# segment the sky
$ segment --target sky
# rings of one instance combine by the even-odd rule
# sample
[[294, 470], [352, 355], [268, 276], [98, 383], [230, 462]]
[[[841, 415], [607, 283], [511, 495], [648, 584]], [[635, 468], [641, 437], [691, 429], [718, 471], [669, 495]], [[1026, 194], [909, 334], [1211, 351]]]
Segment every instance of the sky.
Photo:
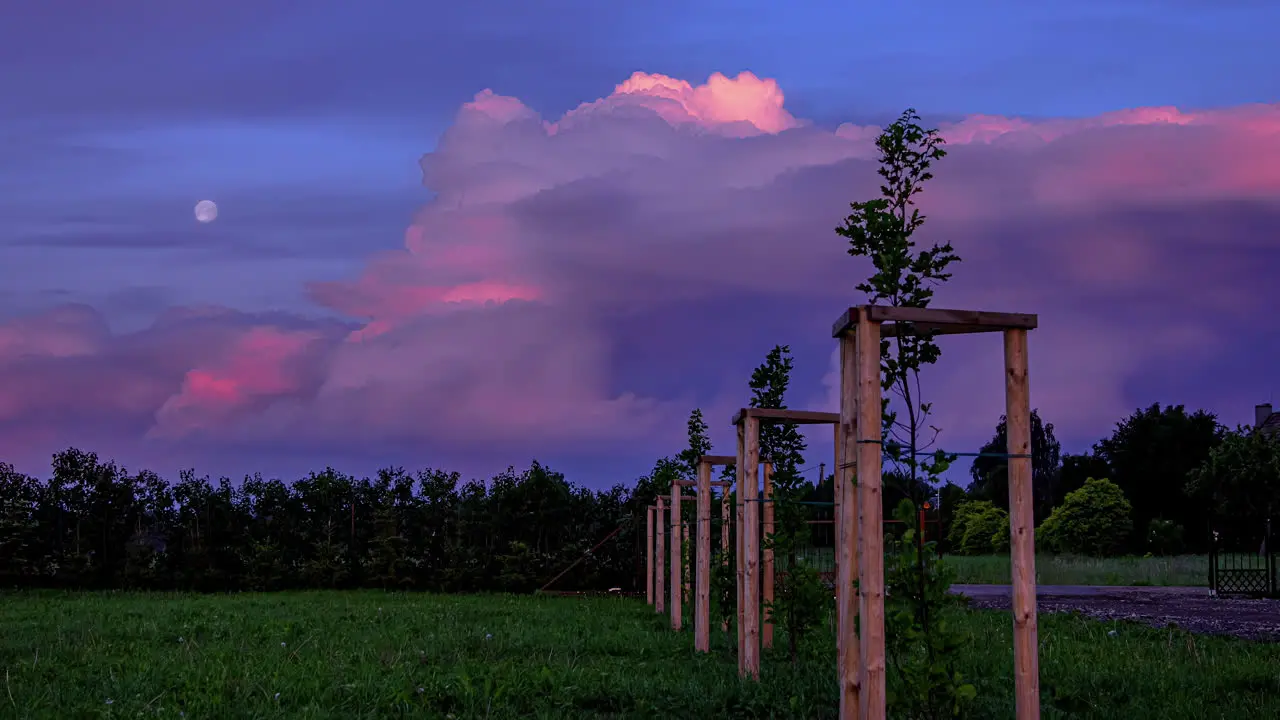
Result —
[[[0, 27], [0, 297], [0, 460], [44, 477], [51, 454], [70, 445], [175, 478], [180, 468], [235, 477], [255, 471], [292, 478], [328, 465], [362, 475], [384, 466], [439, 467], [481, 477], [536, 459], [593, 488], [628, 482], [683, 446], [689, 410], [703, 408], [717, 453], [732, 454], [731, 414], [749, 401], [748, 376], [774, 344], [789, 344], [796, 360], [790, 407], [836, 410], [834, 318], [863, 297], [853, 288], [870, 270], [834, 232], [853, 202], [876, 196], [874, 135], [908, 106], [941, 131], [949, 151], [918, 203], [929, 219], [916, 238], [923, 246], [950, 241], [963, 259], [934, 306], [1039, 314], [1030, 342], [1032, 403], [1069, 451], [1083, 451], [1134, 409], [1156, 402], [1213, 410], [1228, 426], [1251, 421], [1254, 404], [1280, 400], [1280, 77], [1279, 4], [1260, 1], [1125, 0], [925, 2], [484, 2], [289, 0], [105, 4], [51, 0], [10, 9]], [[942, 360], [923, 377], [943, 449], [974, 450], [989, 438], [1004, 406], [999, 336], [944, 338]], [[831, 455], [830, 430], [812, 431], [811, 466]], [[217, 221], [197, 224], [191, 208], [202, 198], [218, 202]]]

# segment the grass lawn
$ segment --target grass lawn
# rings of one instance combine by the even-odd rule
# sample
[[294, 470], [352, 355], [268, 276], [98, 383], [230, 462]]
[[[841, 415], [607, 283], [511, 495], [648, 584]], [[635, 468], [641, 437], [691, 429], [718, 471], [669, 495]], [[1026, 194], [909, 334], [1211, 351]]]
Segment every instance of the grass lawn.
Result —
[[[0, 718], [184, 718], [358, 718], [391, 717], [522, 718], [835, 717], [834, 645], [828, 632], [815, 639], [798, 669], [767, 653], [760, 684], [739, 681], [726, 638], [715, 632], [716, 652], [707, 657], [693, 653], [690, 633], [672, 634], [650, 608], [635, 600], [488, 596], [440, 596], [370, 592], [303, 592], [272, 594], [213, 595], [8, 593], [0, 595], [0, 658], [4, 674]], [[1280, 718], [1280, 646], [1202, 637], [1123, 624], [1100, 623], [1067, 616], [1041, 616], [1041, 669], [1045, 718]], [[962, 672], [979, 686], [977, 718], [1012, 718], [1011, 622], [1005, 613], [956, 610], [952, 621], [970, 638]]]
[[[1044, 554], [1036, 556], [1037, 584], [1048, 585], [1163, 586], [1181, 586], [1204, 587], [1208, 584], [1208, 558], [1205, 554], [1164, 557], [1145, 557], [1093, 558], [1078, 556], [1058, 556]], [[945, 556], [942, 561], [957, 571], [956, 582], [964, 584], [1009, 584], [1011, 574], [1008, 554], [988, 556]], [[809, 549], [803, 555], [804, 559], [820, 568], [834, 569], [834, 559], [830, 548]]]

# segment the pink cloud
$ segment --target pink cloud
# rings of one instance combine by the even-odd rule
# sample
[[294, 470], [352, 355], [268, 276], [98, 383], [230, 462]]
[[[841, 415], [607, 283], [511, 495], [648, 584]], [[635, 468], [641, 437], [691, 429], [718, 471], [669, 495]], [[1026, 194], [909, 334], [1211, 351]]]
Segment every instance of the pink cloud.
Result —
[[148, 433], [149, 438], [177, 438], [206, 429], [223, 427], [274, 398], [293, 396], [307, 389], [308, 385], [303, 366], [299, 362], [322, 337], [319, 333], [308, 331], [287, 331], [268, 326], [250, 327], [214, 359], [186, 372], [179, 391], [164, 401], [155, 414], [155, 424]]
[[[874, 128], [847, 124], [828, 130], [793, 117], [776, 82], [747, 73], [697, 83], [637, 72], [607, 96], [546, 119], [517, 99], [484, 90], [462, 108], [434, 151], [422, 159], [424, 183], [436, 197], [417, 212], [399, 249], [374, 255], [347, 279], [314, 283], [306, 289], [318, 308], [341, 314], [350, 324], [245, 317], [225, 309], [174, 310], [140, 333], [113, 334], [96, 311], [72, 307], [0, 325], [0, 422], [68, 423], [70, 417], [129, 418], [118, 426], [153, 444], [304, 442], [322, 448], [387, 441], [495, 448], [653, 447], [655, 453], [678, 450], [686, 412], [696, 403], [725, 410], [746, 401], [745, 375], [705, 377], [706, 388], [669, 389], [707, 354], [712, 368], [743, 364], [722, 338], [750, 338], [760, 356], [776, 341], [808, 346], [801, 366], [821, 369], [832, 348], [823, 333], [841, 306], [860, 301], [852, 286], [867, 270], [832, 232], [852, 201], [876, 194]], [[930, 219], [921, 240], [952, 239], [965, 260], [937, 305], [1042, 313], [1042, 328], [1033, 335], [1033, 400], [1063, 432], [1098, 433], [1136, 402], [1131, 386], [1171, 359], [1206, 363], [1224, 352], [1231, 333], [1277, 300], [1257, 260], [1280, 256], [1267, 222], [1279, 217], [1280, 165], [1280, 105], [1199, 111], [1141, 107], [1084, 119], [1028, 119], [978, 115], [941, 127], [952, 151], [921, 202]], [[938, 397], [938, 419], [961, 441], [981, 440], [1001, 411], [998, 338], [947, 339], [945, 362], [928, 378]], [[815, 369], [799, 381], [802, 396], [829, 407], [834, 400]], [[787, 316], [779, 336], [765, 336], [761, 305]], [[626, 356], [635, 342], [654, 350], [655, 364], [639, 367]], [[704, 307], [716, 307], [714, 324], [692, 319]], [[29, 427], [24, 438], [58, 437]]]
[[[801, 125], [784, 107], [784, 94], [775, 80], [758, 78], [754, 73], [744, 71], [732, 79], [720, 73], [713, 73], [704, 84], [695, 86], [686, 81], [659, 74], [637, 72], [616, 87], [613, 93], [606, 98], [582, 105], [567, 114], [561, 123], [627, 105], [647, 108], [672, 125], [692, 124], [734, 136], [748, 136], [763, 133], [775, 134]], [[549, 125], [549, 131], [556, 132], [561, 124]]]

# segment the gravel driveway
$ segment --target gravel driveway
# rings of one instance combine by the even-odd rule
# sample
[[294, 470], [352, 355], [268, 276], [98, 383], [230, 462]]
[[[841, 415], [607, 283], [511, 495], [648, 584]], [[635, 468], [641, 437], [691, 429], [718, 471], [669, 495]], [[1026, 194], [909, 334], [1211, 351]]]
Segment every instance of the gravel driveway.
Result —
[[[1171, 625], [1196, 633], [1229, 635], [1253, 640], [1280, 641], [1280, 600], [1223, 599], [1210, 597], [1206, 587], [1129, 587], [1079, 586], [1038, 586], [1037, 591], [1037, 612], [1077, 612], [1099, 620], [1131, 620], [1162, 628]], [[952, 585], [952, 592], [967, 596], [974, 608], [1007, 610], [1010, 606], [1010, 585]]]

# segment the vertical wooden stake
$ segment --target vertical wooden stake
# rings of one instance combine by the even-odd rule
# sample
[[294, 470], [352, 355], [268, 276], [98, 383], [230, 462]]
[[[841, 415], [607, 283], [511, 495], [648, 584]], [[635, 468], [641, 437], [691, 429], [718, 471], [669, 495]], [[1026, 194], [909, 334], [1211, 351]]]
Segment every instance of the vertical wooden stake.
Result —
[[[833, 447], [834, 451], [833, 480], [833, 557], [836, 581], [834, 585], [834, 593], [837, 605], [837, 621], [839, 616], [839, 604], [842, 593], [842, 585], [840, 572], [841, 558], [844, 553], [842, 549], [842, 537], [843, 493], [845, 472], [842, 468], [842, 449], [843, 437], [842, 430], [843, 422], [839, 422], [833, 425], [834, 432]], [[837, 634], [837, 651], [839, 655], [840, 637]]]
[[761, 630], [761, 649], [772, 648], [774, 627], [772, 613], [767, 607], [774, 601], [775, 589], [775, 567], [774, 552], [771, 546], [774, 529], [774, 506], [772, 502], [772, 480], [773, 468], [772, 463], [766, 462], [763, 466], [763, 496], [764, 500], [762, 509], [763, 519], [762, 571], [763, 579], [762, 584], [763, 594], [762, 603], [765, 608], [765, 615]]
[[745, 495], [747, 483], [744, 473], [745, 467], [745, 439], [744, 424], [738, 424], [737, 429], [738, 443], [735, 470], [736, 474], [735, 491], [735, 522], [734, 529], [736, 592], [736, 616], [737, 650], [740, 675], [745, 675], [744, 650], [746, 642], [745, 635], [745, 619], [744, 544], [745, 534], [744, 529]]
[[855, 619], [859, 612], [859, 598], [854, 585], [859, 576], [859, 560], [860, 545], [858, 500], [854, 466], [857, 461], [859, 420], [857, 372], [856, 335], [851, 331], [840, 337], [840, 422], [835, 428], [835, 476], [836, 574], [838, 675], [840, 692], [838, 717], [842, 720], [859, 720], [861, 711], [861, 649], [855, 627]]
[[710, 608], [711, 516], [711, 465], [702, 460], [697, 467], [696, 543], [695, 614], [694, 624], [695, 640], [695, 649], [704, 652], [710, 652], [709, 626]]
[[670, 595], [668, 611], [672, 630], [678, 631], [682, 629], [682, 580], [681, 573], [682, 559], [681, 486], [672, 482], [670, 494], [670, 569]]
[[665, 499], [660, 496], [656, 499], [655, 517], [656, 521], [655, 553], [654, 551], [655, 563], [654, 582], [655, 612], [660, 613], [665, 612], [665, 539], [666, 532], [665, 511]]
[[759, 419], [748, 416], [744, 421], [745, 430], [744, 473], [745, 483], [742, 487], [744, 498], [743, 544], [744, 556], [744, 609], [745, 641], [743, 663], [747, 676], [758, 681], [760, 670], [760, 554], [759, 550], [760, 528], [759, 478], [758, 469], [759, 447]]
[[[692, 599], [691, 595], [692, 561], [692, 552], [691, 521], [685, 520], [682, 527], [682, 603], [687, 603]], [[695, 505], [695, 521], [696, 519], [696, 503]]]
[[884, 574], [881, 422], [880, 323], [866, 320], [865, 313], [856, 324], [858, 368], [858, 421], [857, 483], [861, 532], [860, 567], [860, 644], [862, 652], [861, 720], [884, 720], [886, 713], [886, 674], [884, 608]]
[[[721, 531], [721, 537], [722, 565], [727, 566], [730, 560], [730, 531], [732, 524], [732, 495], [730, 489], [727, 487], [722, 489], [721, 504], [721, 514], [722, 518]], [[726, 619], [722, 622], [722, 630], [727, 634], [729, 630], [728, 608], [721, 609]]]
[[653, 605], [654, 601], [653, 593], [654, 589], [653, 585], [654, 579], [653, 551], [654, 535], [654, 515], [655, 509], [652, 505], [647, 508], [646, 539], [646, 600], [647, 604]]
[[1010, 512], [1012, 583], [1012, 603], [1014, 630], [1015, 689], [1016, 720], [1038, 720], [1040, 716], [1039, 693], [1034, 532], [1031, 447], [1027, 333], [1026, 329], [1011, 329], [1004, 332], [1006, 391], [1007, 451], [1011, 457], [1007, 458]]
[[722, 520], [721, 529], [720, 546], [722, 553], [722, 559], [726, 564], [729, 558], [730, 542], [730, 530], [732, 526], [732, 493], [730, 487], [726, 487], [722, 489], [721, 502], [721, 508]]

